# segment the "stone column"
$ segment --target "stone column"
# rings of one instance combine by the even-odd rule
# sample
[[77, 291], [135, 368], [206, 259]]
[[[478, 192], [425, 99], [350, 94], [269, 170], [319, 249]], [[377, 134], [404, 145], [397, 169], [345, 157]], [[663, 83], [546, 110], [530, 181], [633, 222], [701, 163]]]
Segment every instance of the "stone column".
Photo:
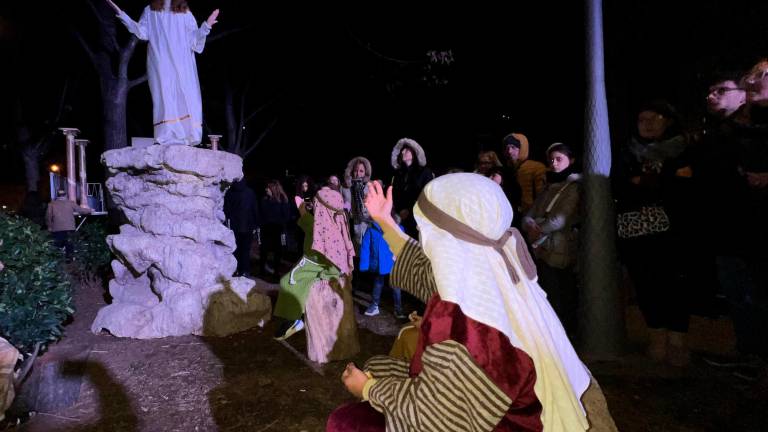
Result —
[[211, 142], [211, 150], [216, 151], [218, 151], [218, 143], [222, 135], [208, 135], [209, 138]]
[[66, 147], [67, 169], [67, 196], [70, 201], [76, 202], [77, 198], [76, 197], [77, 193], [76, 189], [75, 168], [75, 138], [80, 131], [76, 128], [58, 128], [66, 137]]
[[86, 162], [86, 148], [89, 142], [87, 139], [77, 139], [74, 143], [78, 146], [79, 166], [80, 198], [80, 207], [85, 208], [90, 208], [88, 204], [87, 187]]
[[257, 287], [255, 281], [241, 277], [233, 277], [237, 263], [233, 255], [236, 245], [233, 232], [224, 225], [223, 205], [225, 192], [231, 183], [242, 178], [242, 159], [234, 154], [222, 151], [211, 151], [183, 145], [155, 145], [143, 148], [133, 147], [107, 151], [101, 156], [110, 173], [106, 185], [116, 205], [122, 210], [127, 222], [120, 227], [120, 234], [107, 236], [107, 243], [117, 258], [112, 263], [114, 278], [108, 284], [113, 303], [100, 310], [92, 326], [94, 333], [105, 329], [114, 335], [141, 339], [193, 334], [223, 336], [264, 324], [271, 316], [271, 301], [264, 293], [269, 287]]

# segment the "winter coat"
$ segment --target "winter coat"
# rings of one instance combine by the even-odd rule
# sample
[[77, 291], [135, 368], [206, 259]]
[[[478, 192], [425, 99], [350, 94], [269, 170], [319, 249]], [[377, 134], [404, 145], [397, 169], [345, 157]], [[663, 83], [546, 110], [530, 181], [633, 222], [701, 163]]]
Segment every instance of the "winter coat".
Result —
[[[390, 273], [394, 264], [394, 260], [393, 255], [383, 236], [383, 232], [380, 226], [374, 222], [366, 231], [363, 237], [360, 253], [360, 271], [370, 271], [380, 275], [386, 275]], [[403, 230], [402, 225], [399, 229]]]
[[[567, 268], [573, 266], [576, 262], [578, 247], [578, 233], [575, 227], [579, 221], [579, 207], [581, 191], [581, 176], [577, 174], [570, 174], [564, 182], [550, 183], [536, 201], [523, 220], [523, 226], [532, 221], [536, 222], [540, 227], [542, 232], [542, 241], [534, 243], [534, 253], [537, 258], [556, 268]], [[556, 201], [552, 202], [557, 195]]]
[[[393, 208], [397, 213], [404, 209], [411, 212], [414, 205], [419, 195], [426, 184], [434, 178], [434, 174], [426, 165], [426, 158], [423, 148], [415, 141], [408, 138], [401, 138], [393, 148], [391, 155], [391, 165], [395, 171], [391, 183], [393, 190]], [[404, 146], [408, 146], [413, 152], [414, 159], [412, 164], [409, 166], [402, 165], [400, 159], [400, 154]]]
[[75, 225], [74, 212], [83, 215], [91, 213], [91, 210], [79, 207], [76, 203], [65, 198], [58, 198], [48, 204], [46, 212], [46, 223], [50, 232], [75, 231]]
[[519, 204], [519, 208], [514, 209], [524, 214], [532, 207], [535, 200], [539, 197], [545, 186], [546, 182], [546, 167], [543, 163], [529, 159], [530, 149], [528, 140], [525, 135], [516, 133], [508, 134], [514, 137], [520, 144], [520, 148], [517, 160], [508, 167], [514, 169], [515, 177], [520, 189]]
[[250, 233], [258, 227], [259, 223], [259, 204], [255, 192], [242, 180], [232, 183], [232, 187], [226, 192], [224, 203], [224, 210], [226, 217], [229, 221], [229, 226], [232, 231], [236, 233]]
[[291, 219], [291, 215], [292, 211], [289, 203], [270, 199], [270, 198], [266, 196], [262, 198], [260, 205], [260, 227], [271, 226], [280, 226], [280, 228], [284, 230]]

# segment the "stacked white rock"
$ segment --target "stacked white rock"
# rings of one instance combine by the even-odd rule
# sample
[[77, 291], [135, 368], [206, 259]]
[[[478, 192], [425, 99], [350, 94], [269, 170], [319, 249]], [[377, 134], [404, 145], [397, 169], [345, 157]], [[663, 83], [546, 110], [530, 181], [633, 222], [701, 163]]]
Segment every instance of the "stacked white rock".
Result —
[[107, 243], [117, 258], [111, 262], [115, 277], [108, 283], [112, 303], [100, 310], [91, 328], [93, 332], [108, 331], [115, 336], [145, 339], [189, 334], [223, 336], [264, 324], [271, 315], [270, 299], [258, 291], [253, 280], [232, 276], [236, 268], [234, 235], [224, 224], [223, 204], [225, 191], [232, 182], [242, 178], [242, 159], [234, 154], [179, 145], [169, 146], [155, 145], [147, 147], [131, 147], [104, 152], [101, 159], [111, 173], [106, 185], [115, 203], [125, 215], [128, 223], [121, 226], [119, 234], [108, 236]]

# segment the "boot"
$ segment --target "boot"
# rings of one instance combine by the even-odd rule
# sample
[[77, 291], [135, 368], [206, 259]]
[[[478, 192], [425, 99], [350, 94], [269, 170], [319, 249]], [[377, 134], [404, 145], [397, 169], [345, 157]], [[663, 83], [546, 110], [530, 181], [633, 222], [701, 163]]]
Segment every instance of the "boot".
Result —
[[687, 345], [687, 333], [671, 331], [668, 334], [669, 345], [667, 352], [667, 360], [670, 365], [677, 367], [685, 367], [689, 365], [690, 361], [690, 352]]
[[649, 331], [649, 344], [647, 348], [647, 354], [653, 361], [660, 362], [664, 361], [667, 355], [667, 329], [651, 329]]

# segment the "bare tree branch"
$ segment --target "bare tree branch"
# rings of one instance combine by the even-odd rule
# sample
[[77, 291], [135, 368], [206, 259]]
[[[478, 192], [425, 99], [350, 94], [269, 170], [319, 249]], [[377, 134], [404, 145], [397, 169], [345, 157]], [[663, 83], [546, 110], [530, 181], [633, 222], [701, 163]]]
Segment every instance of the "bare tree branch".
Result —
[[68, 92], [69, 85], [71, 78], [71, 74], [68, 74], [65, 79], [60, 98], [56, 114], [53, 120], [50, 124], [49, 131], [46, 132], [36, 144], [37, 149], [41, 155], [47, 153], [51, 142], [51, 140], [56, 133], [60, 121], [66, 104], [66, 96]]
[[[114, 26], [112, 22], [107, 21], [104, 17], [99, 11], [93, 1], [87, 1], [88, 5], [98, 20], [103, 24], [98, 27], [101, 29], [106, 29]], [[109, 37], [104, 39], [106, 41], [106, 48], [114, 52], [119, 52], [120, 50], [119, 44], [117, 41], [115, 32], [110, 32], [104, 31]]]
[[120, 56], [119, 71], [119, 76], [127, 78], [128, 72], [128, 67], [131, 58], [139, 41], [139, 40], [135, 35], [131, 35], [128, 43], [123, 47], [119, 51]]
[[248, 115], [243, 124], [244, 126], [254, 118], [258, 113], [262, 111], [266, 108], [274, 103], [279, 97], [276, 96], [269, 101], [259, 107]]
[[249, 148], [242, 154], [243, 159], [254, 150], [261, 142], [265, 137], [274, 127], [278, 120], [278, 117], [275, 117], [271, 123], [262, 131], [257, 140], [253, 142]]
[[71, 79], [71, 74], [68, 74], [65, 80], [62, 90], [60, 98], [56, 116], [53, 122], [54, 126], [60, 121], [63, 111], [69, 86], [69, 83]]
[[236, 154], [240, 154], [240, 144], [237, 140], [237, 130], [236, 132], [237, 125], [235, 121], [233, 90], [229, 81], [230, 80], [224, 80], [224, 105], [225, 117], [227, 132], [227, 141], [226, 146], [229, 151]]
[[347, 29], [348, 35], [352, 38], [362, 47], [373, 54], [383, 59], [394, 62], [402, 64], [407, 64], [424, 63], [426, 60], [414, 60], [400, 59], [386, 55], [378, 51], [371, 47], [370, 43], [365, 43], [352, 32], [351, 30]]
[[255, 25], [249, 25], [251, 26], [238, 27], [220, 32], [212, 36], [206, 37], [207, 43], [214, 42], [218, 40], [231, 34], [236, 33], [250, 29], [255, 27]]
[[37, 342], [32, 353], [22, 364], [22, 366], [17, 375], [14, 379], [13, 385], [18, 388], [23, 382], [26, 378], [31, 369], [34, 362], [39, 355], [42, 344], [41, 342]]
[[149, 75], [145, 74], [144, 75], [136, 79], [129, 81], [128, 88], [130, 89], [144, 83], [148, 81], [148, 76]]
[[97, 59], [95, 54], [90, 47], [81, 34], [77, 30], [72, 30], [72, 32], [75, 37], [83, 48], [93, 64], [96, 65], [97, 63]]
[[203, 123], [203, 125], [202, 125], [205, 131], [205, 134], [208, 135], [212, 135], [213, 133], [213, 132], [210, 127], [207, 123]]
[[249, 78], [246, 82], [245, 89], [242, 91], [240, 101], [240, 108], [238, 130], [237, 134], [237, 138], [238, 148], [243, 141], [243, 138], [246, 125], [244, 121], [245, 113], [245, 109], [247, 98], [247, 94], [250, 88], [251, 84], [251, 80]]

